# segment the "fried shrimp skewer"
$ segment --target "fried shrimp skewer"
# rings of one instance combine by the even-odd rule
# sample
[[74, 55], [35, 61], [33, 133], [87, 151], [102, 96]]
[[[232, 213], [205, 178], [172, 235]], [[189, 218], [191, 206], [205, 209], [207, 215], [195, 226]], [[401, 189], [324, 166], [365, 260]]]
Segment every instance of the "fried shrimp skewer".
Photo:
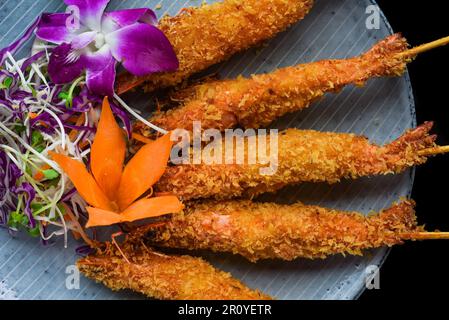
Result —
[[129, 74], [122, 74], [118, 79], [118, 85], [116, 92], [120, 94], [144, 83], [144, 90], [149, 91], [178, 84], [193, 74], [201, 71], [212, 65], [223, 61], [235, 54], [272, 37], [306, 16], [313, 5], [313, 0], [225, 0], [221, 2], [207, 5], [197, 8], [190, 8], [182, 10], [176, 17], [163, 17], [158, 26], [164, 33], [170, 41], [180, 62], [180, 66], [178, 72], [154, 74], [146, 77], [135, 77]]
[[[233, 164], [227, 164], [223, 159], [222, 164], [188, 164], [169, 167], [155, 188], [159, 192], [173, 193], [184, 200], [203, 198], [227, 199], [235, 197], [250, 197], [267, 192], [274, 192], [288, 185], [298, 184], [304, 182], [322, 182], [335, 183], [348, 177], [353, 179], [365, 176], [383, 175], [393, 173], [399, 173], [412, 166], [425, 163], [429, 155], [448, 151], [443, 148], [434, 149], [436, 136], [428, 134], [433, 124], [428, 122], [415, 129], [407, 131], [404, 135], [391, 143], [382, 147], [371, 143], [366, 138], [352, 134], [336, 133], [326, 133], [309, 130], [290, 129], [280, 133], [277, 140], [278, 148], [274, 152], [277, 156], [277, 165], [270, 176], [261, 173], [261, 168], [267, 168], [269, 164], [250, 164], [245, 160], [244, 164], [238, 164], [235, 151]], [[257, 150], [251, 150], [253, 144], [241, 150], [247, 160], [249, 154], [257, 154]], [[269, 137], [266, 137], [268, 150], [270, 145]]]
[[[408, 62], [419, 53], [449, 43], [447, 38], [409, 50], [406, 40], [400, 34], [395, 34], [378, 43], [366, 53], [358, 57], [340, 60], [328, 60], [310, 63], [281, 69], [269, 74], [255, 75], [249, 78], [241, 77], [235, 80], [229, 80], [210, 82], [188, 88], [176, 93], [183, 100], [178, 107], [164, 112], [157, 112], [149, 121], [167, 130], [184, 129], [192, 131], [193, 121], [201, 121], [202, 129], [216, 129], [223, 130], [236, 127], [253, 128], [265, 127], [282, 115], [304, 109], [327, 93], [339, 91], [346, 86], [351, 84], [362, 85], [371, 78], [402, 75]], [[145, 126], [140, 126], [135, 129], [148, 136], [149, 132]]]
[[[401, 244], [406, 240], [432, 238], [432, 233], [425, 233], [423, 227], [417, 226], [413, 201], [403, 201], [376, 215], [365, 216], [359, 213], [333, 210], [315, 206], [310, 206], [299, 203], [292, 205], [282, 205], [270, 203], [258, 203], [245, 200], [215, 202], [217, 201], [194, 202], [188, 205], [183, 215], [177, 215], [167, 223], [154, 228], [150, 226], [141, 227], [127, 237], [130, 242], [145, 240], [152, 245], [164, 247], [190, 249], [190, 250], [205, 249], [221, 252], [228, 252], [240, 255], [254, 262], [260, 259], [273, 259], [292, 260], [298, 258], [316, 259], [338, 254], [362, 255], [363, 250]], [[440, 234], [440, 238], [449, 238], [449, 234]]]
[[202, 300], [206, 299], [221, 300], [253, 300], [270, 299], [269, 297], [257, 291], [248, 288], [229, 274], [218, 270], [202, 259], [188, 256], [179, 256], [159, 254], [141, 246], [128, 246], [123, 251], [126, 256], [126, 260], [119, 253], [107, 252], [100, 253], [78, 260], [77, 265], [79, 269], [85, 276], [103, 284], [113, 290], [130, 289], [143, 294], [151, 298], [170, 300]]

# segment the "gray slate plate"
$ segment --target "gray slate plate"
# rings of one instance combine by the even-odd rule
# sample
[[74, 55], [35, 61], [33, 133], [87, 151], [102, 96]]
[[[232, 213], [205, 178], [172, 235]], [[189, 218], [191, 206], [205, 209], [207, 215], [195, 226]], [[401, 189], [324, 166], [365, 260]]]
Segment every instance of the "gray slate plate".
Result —
[[[241, 73], [245, 75], [264, 72], [280, 67], [328, 58], [344, 58], [362, 53], [379, 40], [392, 33], [387, 21], [383, 16], [379, 30], [368, 30], [365, 25], [367, 7], [375, 2], [366, 0], [317, 0], [313, 11], [305, 20], [269, 42], [263, 49], [250, 50], [213, 69], [225, 77], [235, 77]], [[329, 96], [305, 111], [281, 120], [276, 125], [280, 128], [292, 127], [309, 128], [326, 131], [351, 132], [365, 135], [375, 142], [383, 144], [396, 138], [406, 129], [415, 125], [414, 104], [409, 79], [407, 75], [398, 79], [380, 79], [372, 81], [363, 89], [350, 87], [338, 95]], [[321, 261], [298, 260], [290, 263], [270, 261], [253, 265], [239, 258], [225, 255], [206, 254], [206, 258], [218, 267], [230, 272], [251, 287], [258, 288], [279, 299], [355, 299], [364, 289], [366, 266], [380, 265], [387, 255], [387, 249], [373, 250], [363, 257], [336, 257]], [[68, 249], [64, 249], [62, 241], [56, 242], [53, 246], [43, 247], [37, 240], [21, 236], [12, 239], [4, 230], [0, 230], [0, 298], [39, 299], [135, 299], [141, 297], [129, 292], [114, 293], [102, 286], [82, 277], [79, 290], [66, 290], [66, 267], [75, 264], [74, 248], [79, 244], [71, 241]], [[410, 171], [401, 175], [364, 179], [354, 182], [347, 181], [333, 186], [308, 184], [284, 190], [272, 198], [281, 202], [291, 202], [297, 200], [337, 208], [367, 212], [387, 207], [401, 196], [408, 196], [411, 191], [414, 174]], [[0, 0], [0, 47], [12, 42], [42, 11], [62, 11], [64, 7], [61, 0]], [[139, 0], [113, 1], [110, 8], [140, 7], [145, 6], [153, 8], [160, 2], [163, 6], [157, 12], [160, 17], [163, 13], [175, 14], [183, 7], [197, 4], [201, 1], [183, 0], [145, 1]]]

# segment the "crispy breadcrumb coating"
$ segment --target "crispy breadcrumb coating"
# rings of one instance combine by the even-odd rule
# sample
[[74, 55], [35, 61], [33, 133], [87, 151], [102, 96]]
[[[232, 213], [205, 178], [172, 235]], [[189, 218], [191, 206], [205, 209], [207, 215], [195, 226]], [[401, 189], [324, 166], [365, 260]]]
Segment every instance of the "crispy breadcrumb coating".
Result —
[[188, 256], [179, 256], [160, 254], [141, 247], [127, 245], [123, 251], [130, 264], [117, 252], [108, 252], [100, 253], [78, 260], [77, 267], [85, 276], [103, 284], [114, 291], [129, 289], [143, 294], [147, 297], [168, 300], [255, 300], [270, 299], [268, 296], [248, 288], [229, 274], [218, 270], [202, 259]]
[[184, 214], [173, 216], [169, 222], [156, 227], [142, 227], [129, 236], [129, 241], [145, 240], [154, 245], [165, 247], [189, 249], [207, 249], [219, 252], [229, 252], [241, 255], [254, 262], [260, 259], [275, 259], [292, 260], [298, 258], [324, 258], [336, 254], [362, 255], [363, 250], [400, 244], [404, 241], [404, 234], [420, 232], [423, 228], [417, 227], [413, 201], [404, 201], [376, 215], [365, 216], [359, 213], [333, 210], [315, 206], [309, 206], [299, 203], [292, 205], [282, 205], [270, 203], [258, 203], [244, 200], [215, 202], [217, 201], [194, 202], [186, 207]]
[[168, 38], [174, 49], [181, 66], [177, 72], [155, 74], [140, 78], [127, 74], [123, 74], [117, 79], [118, 85], [116, 91], [120, 94], [145, 82], [144, 90], [149, 91], [178, 84], [193, 74], [201, 71], [216, 63], [222, 62], [234, 54], [257, 44], [274, 36], [299, 20], [303, 19], [310, 10], [313, 4], [313, 0], [224, 0], [224, 1], [195, 8], [183, 9], [181, 13], [173, 17], [163, 17], [158, 26]]
[[[382, 175], [401, 172], [410, 167], [426, 162], [427, 157], [419, 155], [418, 151], [434, 146], [436, 136], [428, 134], [434, 124], [427, 122], [418, 128], [408, 131], [394, 142], [382, 147], [371, 143], [364, 137], [351, 134], [318, 132], [310, 130], [289, 129], [279, 134], [278, 143], [278, 169], [273, 175], [262, 175], [260, 169], [268, 165], [256, 164], [235, 164], [190, 164], [174, 166], [168, 168], [156, 187], [157, 192], [168, 192], [176, 195], [184, 200], [212, 197], [218, 199], [226, 199], [243, 196], [249, 197], [268, 192], [274, 192], [288, 185], [298, 184], [304, 182], [322, 182], [335, 183], [345, 178], [356, 178], [364, 176]], [[245, 158], [257, 151], [245, 149]]]
[[[337, 92], [349, 84], [361, 85], [368, 80], [375, 77], [403, 75], [406, 65], [406, 58], [398, 58], [397, 54], [406, 50], [408, 46], [406, 40], [397, 33], [380, 42], [366, 53], [358, 57], [344, 60], [328, 60], [310, 63], [281, 69], [269, 74], [254, 75], [249, 78], [241, 77], [235, 80], [215, 81], [187, 88], [175, 95], [188, 97], [177, 108], [163, 112], [156, 113], [149, 121], [167, 130], [184, 129], [192, 131], [193, 121], [201, 121], [202, 129], [214, 129], [223, 130], [236, 127], [253, 128], [265, 127], [282, 115], [303, 109], [330, 92]], [[147, 127], [141, 125], [135, 128], [146, 136], [150, 134]]]

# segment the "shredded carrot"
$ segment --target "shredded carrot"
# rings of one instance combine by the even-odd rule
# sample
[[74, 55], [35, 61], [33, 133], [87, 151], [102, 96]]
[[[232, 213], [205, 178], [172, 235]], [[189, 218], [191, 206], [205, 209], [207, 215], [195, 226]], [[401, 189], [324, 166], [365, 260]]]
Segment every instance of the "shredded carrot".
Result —
[[143, 136], [143, 135], [136, 133], [132, 133], [132, 138], [137, 141], [147, 144], [148, 144], [153, 142], [154, 141], [150, 139]]
[[34, 119], [39, 115], [33, 112], [30, 112], [29, 115], [30, 120], [31, 119]]
[[44, 127], [47, 128], [49, 127], [49, 125], [43, 121], [38, 121], [39, 124]]
[[[84, 123], [85, 119], [85, 116], [83, 112], [76, 120], [75, 125], [76, 126], [80, 126]], [[78, 133], [78, 130], [75, 130], [75, 129], [70, 132], [69, 137], [70, 140], [73, 141], [75, 140]]]
[[83, 197], [86, 202], [95, 207], [107, 210], [113, 210], [112, 204], [100, 188], [93, 177], [87, 171], [83, 163], [67, 156], [51, 152], [50, 153], [51, 158], [58, 163], [58, 164], [68, 176], [81, 196]]
[[130, 161], [126, 166], [123, 172], [122, 177], [118, 191], [118, 198], [117, 198], [119, 207], [123, 212], [129, 205], [143, 194], [158, 181], [163, 174], [165, 172], [173, 143], [170, 138], [170, 134], [168, 134], [142, 147]]
[[48, 164], [44, 164], [40, 169], [39, 171], [34, 174], [33, 178], [38, 181], [42, 181], [45, 177], [43, 171], [47, 170], [51, 168]]
[[86, 140], [82, 141], [79, 143], [79, 147], [82, 151], [83, 150], [87, 147], [89, 146], [89, 142]]
[[68, 123], [75, 124], [79, 118], [79, 116], [77, 115], [73, 115], [69, 117], [67, 121]]
[[153, 194], [157, 197], [169, 196], [173, 196], [175, 194], [171, 192], [156, 192]]
[[[71, 231], [73, 236], [75, 240], [79, 240], [81, 238], [81, 234], [79, 232], [72, 230]], [[64, 217], [65, 221], [69, 222], [73, 222], [71, 215], [67, 214], [65, 214]], [[71, 209], [67, 206], [64, 206], [65, 210], [69, 210]]]
[[123, 169], [126, 151], [126, 144], [125, 137], [122, 130], [117, 123], [111, 110], [107, 97], [105, 97], [103, 103], [101, 115], [97, 130], [91, 151], [91, 167], [92, 173], [100, 187], [109, 199], [114, 200], [116, 196], [119, 186]]
[[38, 171], [33, 177], [34, 179], [38, 181], [42, 181], [45, 177], [42, 171]]

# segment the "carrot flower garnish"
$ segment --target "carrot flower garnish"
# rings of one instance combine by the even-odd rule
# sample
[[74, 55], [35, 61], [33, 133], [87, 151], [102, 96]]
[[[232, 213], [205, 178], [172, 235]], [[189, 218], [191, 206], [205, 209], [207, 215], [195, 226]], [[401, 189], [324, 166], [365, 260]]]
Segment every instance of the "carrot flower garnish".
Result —
[[86, 227], [103, 226], [155, 217], [180, 212], [184, 207], [176, 196], [142, 197], [161, 177], [165, 171], [173, 144], [169, 134], [147, 144], [135, 154], [133, 158], [125, 165], [126, 141], [122, 130], [117, 123], [111, 110], [107, 96], [103, 102], [102, 111], [95, 138], [91, 149], [90, 162], [91, 173], [82, 162], [54, 152], [50, 154], [52, 158], [68, 176], [83, 199], [90, 205], [87, 209], [89, 217]]

